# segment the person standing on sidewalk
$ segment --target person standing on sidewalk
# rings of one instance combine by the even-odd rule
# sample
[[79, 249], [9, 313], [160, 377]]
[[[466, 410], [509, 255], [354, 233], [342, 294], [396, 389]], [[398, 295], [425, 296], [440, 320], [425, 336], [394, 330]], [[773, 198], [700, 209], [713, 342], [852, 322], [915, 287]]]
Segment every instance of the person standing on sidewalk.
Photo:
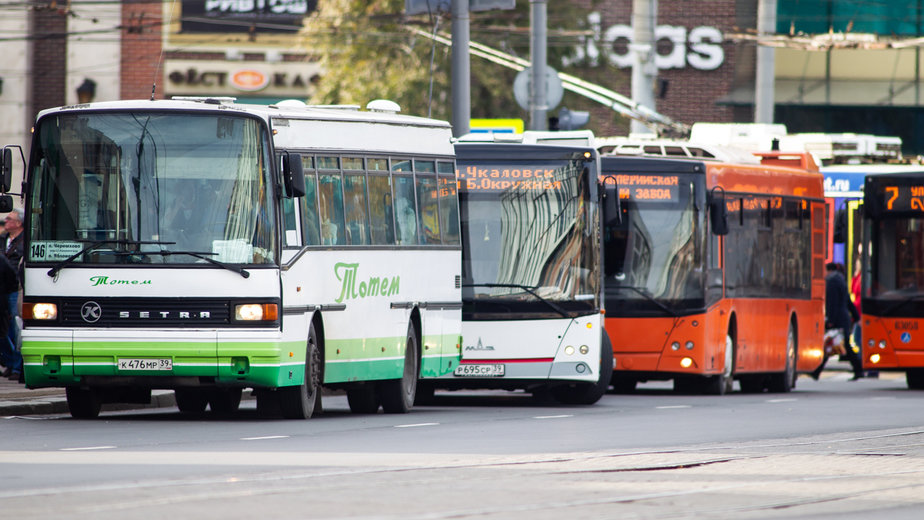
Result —
[[0, 236], [0, 242], [3, 246], [3, 255], [8, 261], [17, 280], [13, 287], [7, 294], [6, 298], [8, 315], [6, 319], [8, 323], [6, 335], [12, 348], [12, 352], [4, 352], [7, 348], [4, 342], [0, 342], [0, 356], [6, 369], [2, 375], [11, 379], [22, 379], [22, 358], [19, 350], [20, 340], [20, 330], [17, 320], [19, 313], [18, 299], [19, 295], [21, 265], [23, 254], [23, 213], [21, 209], [15, 207], [4, 219], [4, 232]]

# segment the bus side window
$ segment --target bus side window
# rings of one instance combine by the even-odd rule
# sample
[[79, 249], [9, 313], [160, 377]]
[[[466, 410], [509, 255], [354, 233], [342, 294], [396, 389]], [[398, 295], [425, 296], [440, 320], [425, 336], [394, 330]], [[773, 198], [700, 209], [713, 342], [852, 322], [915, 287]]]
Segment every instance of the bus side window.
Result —
[[344, 178], [345, 215], [347, 240], [350, 245], [369, 245], [369, 240], [367, 212], [365, 174], [346, 174]]
[[420, 216], [419, 220], [420, 228], [419, 238], [422, 245], [429, 244], [441, 244], [440, 234], [437, 179], [434, 177], [428, 177], [418, 176], [416, 180], [417, 182], [417, 197], [419, 204]]
[[[318, 197], [318, 185], [316, 176], [314, 171], [308, 169], [306, 164], [305, 173], [305, 186], [306, 192], [304, 196], [300, 198], [302, 207], [302, 225], [304, 237], [304, 243], [307, 245], [321, 245], [320, 232]], [[305, 159], [303, 156], [303, 163]]]
[[[456, 181], [454, 177], [440, 176], [438, 180], [439, 184], [439, 197], [440, 221], [442, 233], [442, 243], [448, 245], [460, 245], [459, 210]], [[453, 168], [451, 163], [439, 163], [441, 174], [443, 164], [449, 166], [449, 172], [452, 173]]]
[[337, 173], [320, 173], [319, 208], [321, 239], [322, 245], [342, 245], [346, 244], [344, 226], [342, 185], [341, 174]]
[[395, 215], [397, 242], [400, 245], [417, 245], [417, 216], [415, 198], [414, 181], [412, 176], [398, 175], [393, 176], [395, 195], [394, 193]]
[[368, 187], [370, 204], [371, 238], [371, 243], [375, 245], [393, 245], [395, 240], [393, 207], [392, 200], [390, 178], [386, 175], [374, 175], [370, 174], [368, 178]]

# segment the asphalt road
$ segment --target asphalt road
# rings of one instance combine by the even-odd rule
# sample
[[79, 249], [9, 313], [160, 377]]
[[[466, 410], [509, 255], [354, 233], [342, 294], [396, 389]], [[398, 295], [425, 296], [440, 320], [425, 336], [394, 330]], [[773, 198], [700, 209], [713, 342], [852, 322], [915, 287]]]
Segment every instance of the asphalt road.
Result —
[[788, 394], [674, 395], [667, 384], [643, 384], [635, 395], [608, 395], [595, 406], [565, 408], [521, 394], [482, 392], [438, 394], [437, 403], [402, 415], [352, 415], [343, 396], [326, 396], [323, 414], [306, 421], [269, 420], [258, 417], [250, 400], [235, 417], [188, 417], [172, 408], [106, 412], [96, 421], [78, 421], [63, 415], [6, 417], [0, 421], [3, 443], [0, 453], [0, 512], [19, 519], [76, 516], [83, 518], [253, 518], [257, 517], [382, 519], [507, 518], [551, 519], [570, 518], [759, 518], [918, 519], [924, 517], [924, 393], [907, 390], [903, 380], [892, 377], [848, 382], [846, 373], [834, 373], [818, 382], [801, 377], [796, 391]]

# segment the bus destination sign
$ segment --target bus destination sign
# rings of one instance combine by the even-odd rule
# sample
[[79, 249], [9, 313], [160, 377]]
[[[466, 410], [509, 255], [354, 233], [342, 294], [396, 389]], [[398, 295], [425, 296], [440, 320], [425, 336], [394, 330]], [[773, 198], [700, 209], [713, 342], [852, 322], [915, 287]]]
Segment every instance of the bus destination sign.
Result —
[[917, 212], [924, 213], [924, 183], [916, 185], [883, 185], [883, 209], [887, 212]]
[[613, 176], [619, 189], [619, 199], [639, 201], [654, 201], [673, 202], [678, 200], [679, 194], [679, 177], [675, 175], [618, 174]]
[[473, 165], [465, 166], [460, 165], [457, 171], [457, 176], [460, 191], [476, 192], [478, 191], [489, 192], [518, 191], [538, 191], [561, 190], [563, 185], [562, 181], [564, 172], [559, 168], [523, 165], [511, 166], [477, 166]]

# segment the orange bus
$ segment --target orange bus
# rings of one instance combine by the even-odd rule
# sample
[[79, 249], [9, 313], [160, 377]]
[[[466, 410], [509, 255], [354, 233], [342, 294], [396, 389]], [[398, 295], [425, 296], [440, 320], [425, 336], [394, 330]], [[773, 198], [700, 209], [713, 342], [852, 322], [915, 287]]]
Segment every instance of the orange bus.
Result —
[[924, 168], [917, 172], [885, 173], [867, 177], [864, 190], [863, 223], [862, 280], [863, 290], [861, 299], [863, 359], [864, 368], [885, 371], [905, 371], [908, 388], [924, 390]]
[[823, 178], [808, 154], [765, 153], [752, 164], [643, 157], [602, 156], [604, 196], [605, 325], [613, 346], [615, 362], [612, 383], [616, 392], [633, 392], [639, 382], [672, 379], [676, 391], [722, 395], [732, 390], [735, 379], [743, 392], [787, 392], [794, 387], [798, 373], [812, 372], [823, 361], [824, 305], [825, 215]]

